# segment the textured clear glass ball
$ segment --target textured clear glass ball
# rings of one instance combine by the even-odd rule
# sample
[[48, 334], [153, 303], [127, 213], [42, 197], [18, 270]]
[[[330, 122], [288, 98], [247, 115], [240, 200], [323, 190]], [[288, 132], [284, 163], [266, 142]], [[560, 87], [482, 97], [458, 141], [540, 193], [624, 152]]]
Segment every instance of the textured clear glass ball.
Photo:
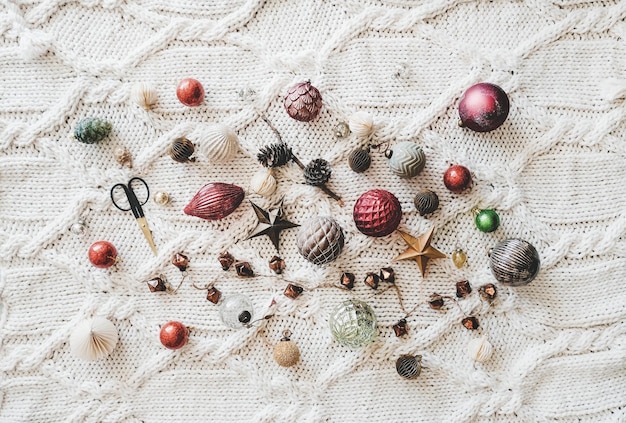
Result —
[[372, 308], [366, 303], [359, 300], [351, 299], [341, 303], [331, 312], [329, 320], [330, 329], [333, 336], [341, 345], [354, 349], [362, 348], [373, 341], [377, 334], [377, 322], [375, 314]]
[[334, 133], [335, 137], [339, 139], [343, 139], [349, 136], [350, 134], [350, 129], [347, 123], [343, 122], [339, 122], [334, 128]]
[[254, 314], [251, 300], [246, 296], [242, 294], [232, 294], [225, 296], [220, 308], [220, 318], [225, 325], [233, 329], [239, 329], [247, 326], [252, 320]]

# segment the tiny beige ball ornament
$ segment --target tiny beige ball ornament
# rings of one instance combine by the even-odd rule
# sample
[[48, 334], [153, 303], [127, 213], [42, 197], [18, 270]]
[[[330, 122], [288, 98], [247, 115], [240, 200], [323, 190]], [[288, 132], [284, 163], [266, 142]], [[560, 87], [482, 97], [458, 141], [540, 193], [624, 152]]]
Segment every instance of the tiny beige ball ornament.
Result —
[[491, 343], [484, 336], [480, 338], [473, 339], [469, 342], [467, 348], [467, 352], [470, 357], [477, 362], [483, 363], [490, 359], [493, 353], [493, 347]]
[[300, 352], [298, 346], [292, 341], [290, 339], [291, 332], [287, 330], [284, 332], [284, 336], [279, 343], [275, 345], [273, 353], [274, 359], [276, 363], [283, 367], [290, 367], [298, 363], [300, 359]]
[[210, 162], [217, 163], [227, 162], [234, 158], [238, 151], [240, 146], [238, 137], [235, 131], [229, 127], [229, 125], [217, 124], [204, 125], [194, 132], [194, 140], [196, 140], [200, 152], [206, 156]]
[[368, 113], [364, 111], [359, 111], [352, 114], [349, 119], [349, 130], [353, 133], [358, 137], [369, 137], [373, 133], [374, 129], [373, 117]]
[[157, 93], [155, 88], [151, 84], [144, 82], [137, 82], [132, 88], [130, 97], [132, 102], [133, 102], [145, 110], [149, 110], [157, 101]]
[[70, 350], [78, 358], [88, 361], [93, 361], [98, 360], [110, 354], [113, 350], [118, 341], [118, 333], [114, 324], [105, 318], [97, 316], [81, 323], [75, 328], [70, 337]]
[[255, 193], [262, 196], [267, 197], [271, 196], [275, 192], [277, 188], [277, 182], [274, 176], [271, 168], [269, 169], [264, 169], [260, 170], [252, 176], [249, 187], [251, 192]]

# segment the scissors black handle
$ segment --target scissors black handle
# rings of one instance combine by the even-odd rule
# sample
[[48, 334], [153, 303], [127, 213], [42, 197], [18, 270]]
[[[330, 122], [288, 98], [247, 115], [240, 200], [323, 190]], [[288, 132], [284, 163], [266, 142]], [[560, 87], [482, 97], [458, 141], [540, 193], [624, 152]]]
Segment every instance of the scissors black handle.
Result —
[[[119, 183], [112, 187], [110, 193], [111, 199], [115, 207], [123, 211], [131, 211], [136, 219], [144, 216], [143, 210], [141, 206], [147, 202], [149, 198], [149, 189], [147, 183], [141, 178], [135, 177], [130, 179], [126, 185]], [[139, 201], [132, 187], [133, 181], [139, 181], [146, 187], [146, 199], [142, 202]], [[115, 190], [119, 187], [122, 188], [128, 200], [129, 208], [122, 207], [116, 202], [114, 194]]]

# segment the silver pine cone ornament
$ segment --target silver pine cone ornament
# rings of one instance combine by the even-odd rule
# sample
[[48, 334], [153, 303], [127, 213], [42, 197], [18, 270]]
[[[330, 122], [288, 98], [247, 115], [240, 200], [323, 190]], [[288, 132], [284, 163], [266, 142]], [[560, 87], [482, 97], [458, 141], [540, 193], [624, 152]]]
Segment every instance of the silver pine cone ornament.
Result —
[[331, 175], [331, 169], [330, 164], [325, 160], [320, 158], [312, 161], [308, 164], [304, 170], [304, 174], [305, 182], [310, 185], [315, 186], [320, 186], [326, 183], [330, 179]]
[[322, 106], [322, 98], [320, 92], [308, 81], [294, 85], [289, 89], [284, 101], [284, 106], [289, 116], [298, 121], [307, 122], [314, 120], [318, 116]]

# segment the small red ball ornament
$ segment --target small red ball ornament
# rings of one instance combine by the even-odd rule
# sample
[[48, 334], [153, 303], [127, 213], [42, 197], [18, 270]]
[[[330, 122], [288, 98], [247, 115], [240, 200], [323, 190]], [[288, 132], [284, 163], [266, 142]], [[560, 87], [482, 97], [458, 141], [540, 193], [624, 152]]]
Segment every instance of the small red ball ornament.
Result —
[[188, 329], [185, 325], [180, 322], [174, 321], [170, 321], [164, 325], [161, 329], [160, 334], [160, 341], [166, 348], [174, 350], [182, 348], [187, 342], [189, 333]]
[[353, 218], [358, 230], [367, 236], [380, 237], [385, 236], [393, 232], [399, 225], [402, 215], [401, 205], [398, 199], [391, 193], [385, 190], [377, 189], [364, 192], [354, 205], [353, 214]]
[[509, 113], [509, 100], [506, 93], [499, 86], [488, 83], [479, 83], [469, 88], [463, 95], [460, 101], [459, 106], [460, 126], [465, 127], [478, 132], [488, 132], [494, 130], [503, 124]]
[[445, 185], [447, 189], [454, 193], [460, 193], [470, 187], [472, 180], [471, 171], [470, 173], [469, 169], [461, 165], [453, 165], [448, 168], [444, 174], [443, 179]]
[[187, 106], [192, 107], [199, 106], [203, 102], [205, 93], [204, 89], [202, 85], [198, 80], [191, 78], [185, 78], [179, 83], [177, 87], [176, 94], [180, 102]]
[[117, 251], [114, 245], [107, 241], [97, 241], [90, 246], [88, 253], [88, 257], [90, 261], [95, 267], [102, 268], [107, 268], [113, 265], [117, 262]]

